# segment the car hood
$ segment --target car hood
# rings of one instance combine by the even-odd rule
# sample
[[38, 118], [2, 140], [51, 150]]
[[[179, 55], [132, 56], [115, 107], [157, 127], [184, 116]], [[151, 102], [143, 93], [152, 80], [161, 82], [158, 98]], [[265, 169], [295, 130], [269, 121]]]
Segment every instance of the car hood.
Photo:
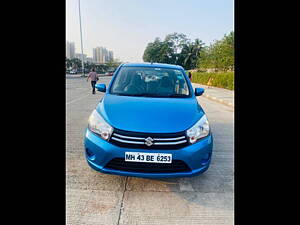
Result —
[[118, 129], [129, 131], [151, 133], [172, 133], [184, 131], [191, 127], [205, 114], [195, 98], [156, 98], [142, 97], [122, 96], [106, 94], [96, 109], [111, 126]]

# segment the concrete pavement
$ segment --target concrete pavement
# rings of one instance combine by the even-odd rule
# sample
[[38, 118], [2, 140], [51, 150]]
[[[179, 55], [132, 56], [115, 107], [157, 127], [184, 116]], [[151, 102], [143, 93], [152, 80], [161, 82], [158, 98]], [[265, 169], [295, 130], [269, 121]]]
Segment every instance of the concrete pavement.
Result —
[[[201, 224], [206, 225], [233, 224], [234, 213], [233, 208], [233, 176], [234, 172], [233, 163], [233, 108], [201, 96], [197, 98], [206, 113], [211, 125], [214, 138], [214, 144], [212, 162], [210, 168], [203, 174], [199, 176], [188, 178], [148, 179], [118, 176], [99, 173], [89, 168], [84, 157], [83, 141], [84, 133], [89, 115], [99, 102], [103, 94], [98, 91], [95, 96], [91, 94], [90, 82], [86, 82], [86, 78], [66, 79], [66, 82], [66, 165], [66, 217], [68, 225], [78, 224], [133, 225], [156, 224], [172, 225], [177, 224]], [[108, 83], [111, 77], [101, 77], [98, 83]]]
[[221, 88], [213, 87], [208, 87], [210, 86], [194, 83], [192, 83], [193, 87], [196, 88], [204, 88], [205, 90], [203, 97], [209, 98], [211, 100], [227, 105], [231, 107], [234, 107], [234, 91], [229, 90]]

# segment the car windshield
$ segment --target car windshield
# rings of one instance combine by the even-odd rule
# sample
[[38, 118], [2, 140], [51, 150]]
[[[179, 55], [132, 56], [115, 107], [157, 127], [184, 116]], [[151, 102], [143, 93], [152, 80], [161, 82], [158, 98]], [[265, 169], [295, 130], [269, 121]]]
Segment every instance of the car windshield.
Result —
[[189, 97], [190, 95], [189, 89], [184, 75], [182, 71], [178, 69], [161, 68], [147, 67], [122, 67], [118, 73], [112, 85], [110, 93], [112, 94], [130, 96], [157, 97], [173, 97], [177, 98], [184, 97]]

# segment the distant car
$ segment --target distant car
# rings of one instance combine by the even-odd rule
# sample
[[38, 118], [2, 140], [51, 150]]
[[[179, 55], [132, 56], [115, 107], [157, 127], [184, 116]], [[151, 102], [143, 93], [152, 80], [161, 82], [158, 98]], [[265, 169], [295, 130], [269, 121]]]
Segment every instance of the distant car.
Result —
[[72, 70], [71, 69], [70, 74], [76, 74], [78, 72], [76, 70]]

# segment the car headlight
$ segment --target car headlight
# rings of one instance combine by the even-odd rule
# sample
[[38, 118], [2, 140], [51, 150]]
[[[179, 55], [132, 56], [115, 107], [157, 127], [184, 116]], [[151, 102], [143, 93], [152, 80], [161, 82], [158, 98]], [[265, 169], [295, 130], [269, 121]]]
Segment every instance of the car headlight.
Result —
[[187, 130], [187, 135], [189, 138], [189, 142], [192, 144], [196, 142], [198, 140], [209, 135], [210, 131], [209, 123], [207, 119], [206, 115], [203, 115], [201, 119], [191, 128]]
[[88, 126], [91, 131], [100, 135], [104, 140], [108, 140], [113, 131], [113, 129], [102, 117], [95, 109], [90, 116], [88, 122]]

